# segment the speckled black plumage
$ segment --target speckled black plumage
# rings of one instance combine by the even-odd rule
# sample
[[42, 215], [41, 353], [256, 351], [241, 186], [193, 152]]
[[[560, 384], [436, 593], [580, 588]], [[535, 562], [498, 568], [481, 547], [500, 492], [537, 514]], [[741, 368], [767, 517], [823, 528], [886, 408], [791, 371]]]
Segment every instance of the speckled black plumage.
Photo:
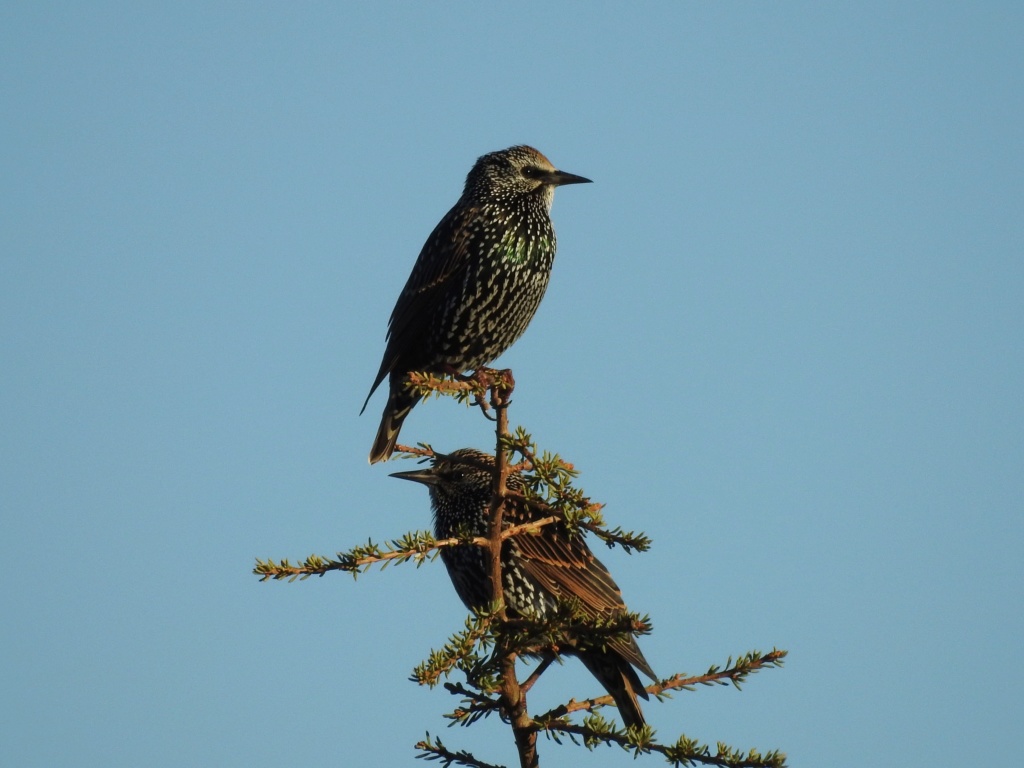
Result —
[[402, 422], [420, 398], [406, 389], [406, 375], [413, 371], [444, 373], [477, 369], [496, 359], [524, 333], [547, 288], [557, 244], [550, 216], [555, 187], [590, 180], [559, 171], [538, 151], [528, 146], [517, 146], [480, 157], [468, 174], [462, 196], [430, 234], [397, 301], [389, 321], [386, 350], [366, 402], [385, 378], [389, 378], [390, 394], [370, 456], [371, 464], [391, 457]]
[[[563, 525], [552, 524], [542, 527], [539, 534], [510, 537], [504, 544], [502, 562], [504, 598], [509, 616], [532, 616], [540, 618], [555, 608], [559, 600], [578, 598], [583, 610], [592, 617], [612, 617], [626, 610], [620, 591], [606, 568], [592, 553], [582, 537], [571, 537]], [[458, 461], [467, 458], [476, 463], [493, 466], [493, 457], [468, 448], [453, 452], [448, 459], [437, 459], [431, 468], [392, 475], [428, 485], [434, 513], [435, 536], [446, 539], [467, 528], [470, 534], [487, 537], [492, 493], [492, 473]], [[562, 652], [576, 655], [615, 700], [626, 726], [642, 725], [645, 721], [636, 697], [649, 698], [634, 668], [656, 678], [633, 637], [610, 641], [605, 648], [561, 648]], [[441, 556], [460, 599], [471, 609], [485, 608], [491, 601], [490, 561], [488, 551], [473, 544], [442, 548]], [[539, 516], [526, 505], [512, 499], [502, 520], [508, 525], [520, 525]], [[506, 486], [512, 491], [522, 491], [525, 486], [520, 475], [511, 472]]]

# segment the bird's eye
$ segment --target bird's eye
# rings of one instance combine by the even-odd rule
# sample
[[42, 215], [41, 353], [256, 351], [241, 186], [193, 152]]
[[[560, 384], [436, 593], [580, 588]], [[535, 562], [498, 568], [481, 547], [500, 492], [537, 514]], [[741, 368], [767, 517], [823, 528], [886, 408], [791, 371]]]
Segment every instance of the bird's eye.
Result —
[[521, 169], [521, 173], [525, 178], [534, 179], [540, 178], [542, 173], [540, 169], [536, 167], [532, 166], [527, 166]]

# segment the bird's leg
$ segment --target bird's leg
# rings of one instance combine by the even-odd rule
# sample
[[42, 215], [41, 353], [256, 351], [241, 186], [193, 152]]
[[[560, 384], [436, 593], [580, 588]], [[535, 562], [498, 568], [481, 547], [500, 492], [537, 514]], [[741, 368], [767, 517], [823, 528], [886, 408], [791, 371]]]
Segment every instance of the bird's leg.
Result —
[[484, 417], [495, 422], [497, 417], [490, 414], [490, 407], [485, 397], [486, 390], [493, 388], [493, 374], [497, 373], [492, 369], [483, 367], [474, 371], [471, 375], [467, 376], [464, 380], [474, 382], [479, 385], [479, 389], [475, 393], [474, 398], [474, 402], [480, 409]]
[[502, 415], [511, 403], [511, 395], [514, 389], [515, 383], [511, 369], [489, 371], [490, 378], [488, 382], [490, 401], [491, 406]]
[[483, 367], [474, 371], [470, 379], [479, 385], [480, 389], [475, 397], [476, 404], [480, 406], [484, 416], [493, 421], [497, 420], [488, 415], [489, 406], [483, 402], [483, 389], [489, 393], [490, 406], [497, 409], [509, 406], [510, 397], [515, 385], [514, 378], [511, 369], [495, 369]]
[[496, 407], [507, 406], [510, 402], [510, 396], [515, 386], [515, 381], [511, 369], [487, 369], [488, 378], [486, 384], [491, 391], [492, 404]]
[[493, 380], [498, 371], [487, 367], [482, 367], [477, 369], [469, 376], [469, 380], [474, 381], [480, 385], [482, 389], [489, 389], [493, 384]]

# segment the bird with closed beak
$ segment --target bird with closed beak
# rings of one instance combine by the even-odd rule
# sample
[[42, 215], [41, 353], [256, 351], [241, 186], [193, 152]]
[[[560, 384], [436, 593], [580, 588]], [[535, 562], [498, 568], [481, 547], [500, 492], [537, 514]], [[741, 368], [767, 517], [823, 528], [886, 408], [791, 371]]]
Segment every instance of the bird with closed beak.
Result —
[[363, 408], [386, 377], [389, 381], [389, 395], [369, 457], [370, 464], [389, 459], [393, 452], [403, 421], [422, 397], [407, 387], [409, 372], [449, 374], [478, 369], [499, 357], [521, 336], [535, 314], [548, 285], [556, 249], [556, 240], [550, 213], [556, 186], [591, 182], [583, 177], [557, 170], [545, 156], [532, 147], [521, 145], [480, 156], [467, 176], [462, 196], [430, 234], [391, 313], [383, 359]]
[[[606, 567], [594, 556], [581, 535], [571, 536], [563, 523], [550, 523], [539, 528], [537, 532], [509, 537], [503, 545], [501, 563], [504, 601], [509, 618], [526, 617], [542, 619], [566, 600], [575, 599], [584, 615], [592, 619], [617, 617], [627, 612], [620, 591]], [[460, 535], [489, 536], [494, 456], [471, 449], [460, 449], [447, 456], [435, 458], [430, 468], [395, 473], [391, 476], [427, 485], [432, 503], [436, 538], [444, 539]], [[613, 698], [627, 728], [646, 724], [637, 697], [649, 698], [636, 670], [658, 680], [632, 636], [611, 638], [602, 646], [576, 644], [558, 649], [563, 654], [576, 656]], [[469, 543], [443, 547], [440, 553], [456, 591], [463, 603], [471, 610], [485, 609], [492, 601], [490, 553], [484, 548]], [[536, 521], [541, 515], [521, 498], [510, 496], [502, 520], [507, 527]], [[513, 471], [507, 476], [507, 489], [522, 494], [526, 487], [521, 473]]]

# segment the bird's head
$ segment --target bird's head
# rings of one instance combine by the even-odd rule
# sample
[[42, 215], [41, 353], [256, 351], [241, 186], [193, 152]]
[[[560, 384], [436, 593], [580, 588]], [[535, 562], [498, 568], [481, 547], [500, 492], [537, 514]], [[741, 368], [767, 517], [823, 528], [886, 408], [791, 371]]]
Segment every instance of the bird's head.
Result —
[[481, 498], [489, 497], [492, 485], [493, 456], [474, 449], [464, 448], [434, 459], [430, 467], [417, 470], [393, 473], [392, 477], [421, 483], [427, 486], [435, 503], [456, 497], [465, 497], [469, 495]]
[[530, 146], [520, 145], [480, 156], [466, 178], [464, 197], [482, 200], [499, 200], [528, 195], [540, 196], [550, 207], [555, 187], [568, 184], [591, 183], [588, 178], [557, 170], [543, 154]]

